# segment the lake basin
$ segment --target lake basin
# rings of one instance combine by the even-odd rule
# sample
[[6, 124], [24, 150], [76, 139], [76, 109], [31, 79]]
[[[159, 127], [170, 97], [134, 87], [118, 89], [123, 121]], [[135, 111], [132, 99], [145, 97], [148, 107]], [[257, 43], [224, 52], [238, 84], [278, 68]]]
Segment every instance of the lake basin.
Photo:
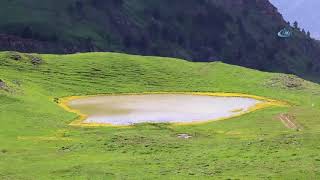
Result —
[[146, 94], [142, 95], [106, 95], [85, 97], [69, 101], [67, 105], [71, 108], [79, 111], [87, 116], [83, 123], [105, 124], [118, 125], [131, 125], [139, 123], [191, 123], [211, 121], [232, 117], [248, 112], [252, 107], [264, 102], [253, 98], [241, 97], [222, 97], [206, 95], [171, 94]]

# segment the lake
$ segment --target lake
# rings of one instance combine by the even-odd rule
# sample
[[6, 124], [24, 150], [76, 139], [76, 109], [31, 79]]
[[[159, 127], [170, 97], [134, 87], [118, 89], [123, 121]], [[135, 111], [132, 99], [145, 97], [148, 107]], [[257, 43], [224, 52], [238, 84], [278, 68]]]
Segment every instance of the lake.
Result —
[[146, 94], [142, 95], [106, 95], [85, 97], [69, 101], [67, 105], [71, 108], [79, 111], [88, 116], [83, 123], [92, 123], [118, 125], [130, 125], [140, 123], [190, 123], [212, 121], [231, 117], [245, 113], [252, 107], [263, 102], [252, 98], [236, 97], [221, 97], [205, 95], [172, 94], [171, 94]]

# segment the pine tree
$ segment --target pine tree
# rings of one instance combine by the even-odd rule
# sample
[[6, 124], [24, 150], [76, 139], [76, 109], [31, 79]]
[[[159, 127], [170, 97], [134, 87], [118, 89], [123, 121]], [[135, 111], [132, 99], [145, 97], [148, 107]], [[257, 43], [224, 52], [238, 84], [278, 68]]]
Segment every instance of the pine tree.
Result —
[[307, 37], [310, 38], [311, 38], [311, 34], [310, 31], [307, 31]]
[[294, 29], [299, 29], [298, 22], [296, 20], [293, 24]]

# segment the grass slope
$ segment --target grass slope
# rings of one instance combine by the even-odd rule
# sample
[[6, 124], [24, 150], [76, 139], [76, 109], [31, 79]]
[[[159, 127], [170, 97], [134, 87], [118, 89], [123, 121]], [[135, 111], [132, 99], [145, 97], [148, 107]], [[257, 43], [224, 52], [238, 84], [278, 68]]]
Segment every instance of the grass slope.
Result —
[[[9, 52], [1, 52], [0, 57], [0, 77], [6, 84], [7, 88], [0, 90], [0, 179], [88, 179], [104, 179], [108, 178], [131, 179], [149, 179], [226, 178], [257, 179], [262, 178], [295, 179], [320, 178], [320, 142], [318, 141], [320, 125], [319, 121], [320, 111], [320, 86], [288, 75], [266, 73], [221, 63], [194, 63], [176, 59], [134, 56], [114, 53], [92, 53], [68, 55], [39, 55], [44, 61], [33, 66], [28, 55], [21, 54], [22, 59], [17, 61], [12, 59]], [[290, 102], [293, 107], [272, 107], [228, 120], [197, 125], [175, 126], [168, 124], [142, 124], [129, 128], [100, 127], [96, 128], [76, 127], [68, 126], [77, 116], [63, 110], [52, 99], [59, 97], [105, 93], [137, 93], [146, 91], [203, 92], [231, 92], [251, 94]], [[303, 128], [302, 132], [288, 129], [276, 118], [280, 113], [289, 112]], [[193, 134], [193, 138], [187, 140], [176, 138], [179, 133]]]
[[276, 9], [268, 0], [238, 2], [234, 0], [185, 0], [183, 4], [180, 0], [164, 0], [160, 1], [140, 0], [66, 0], [62, 1], [52, 0], [2, 0], [0, 4], [0, 50], [13, 50], [27, 52], [58, 53], [64, 53], [102, 51], [124, 52], [132, 54], [149, 55], [172, 57], [177, 57], [194, 61], [214, 61], [219, 60], [228, 63], [265, 71], [290, 73], [318, 82], [320, 74], [320, 64], [318, 58], [320, 54], [320, 44], [316, 41], [311, 39], [302, 29], [293, 28], [294, 35], [288, 39], [278, 38], [277, 33], [283, 28], [289, 26]]

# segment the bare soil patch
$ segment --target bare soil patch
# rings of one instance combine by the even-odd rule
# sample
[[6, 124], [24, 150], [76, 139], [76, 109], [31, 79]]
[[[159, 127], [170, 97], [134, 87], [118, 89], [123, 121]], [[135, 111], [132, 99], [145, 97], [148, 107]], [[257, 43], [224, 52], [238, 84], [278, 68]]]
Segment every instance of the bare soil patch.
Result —
[[300, 130], [298, 131], [302, 130], [302, 128], [296, 121], [294, 116], [289, 114], [283, 113], [278, 116], [278, 117], [281, 121], [287, 128], [291, 129]]

